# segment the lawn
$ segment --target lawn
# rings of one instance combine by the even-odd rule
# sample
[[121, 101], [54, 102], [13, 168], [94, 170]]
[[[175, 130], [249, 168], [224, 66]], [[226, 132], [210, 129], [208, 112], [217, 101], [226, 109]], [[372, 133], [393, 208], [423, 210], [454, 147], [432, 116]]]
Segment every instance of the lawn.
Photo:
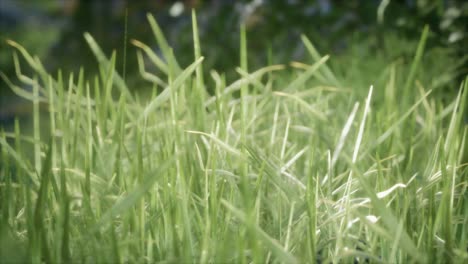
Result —
[[[386, 37], [389, 50], [373, 51], [363, 42], [343, 56], [321, 55], [306, 36], [301, 37], [310, 60], [282, 65], [271, 64], [260, 69], [250, 69], [245, 30], [241, 29], [238, 80], [227, 80], [224, 74], [204, 67], [203, 44], [199, 42], [195, 14], [193, 18], [194, 59], [191, 65], [180, 65], [153, 17], [148, 15], [149, 25], [163, 54], [156, 54], [149, 45], [132, 39], [132, 44], [138, 47], [140, 77], [148, 86], [135, 93], [126, 85], [125, 69], [115, 63], [117, 54], [106, 57], [90, 34], [84, 35], [99, 64], [100, 72], [91, 78], [80, 74], [48, 73], [38, 58], [31, 55], [16, 42], [11, 42], [20, 85], [2, 75], [15, 93], [31, 101], [33, 107], [32, 130], [25, 132], [18, 120], [13, 130], [0, 132], [1, 159], [0, 182], [0, 259], [5, 262], [62, 263], [78, 262], [101, 263], [353, 263], [468, 263], [468, 177], [468, 126], [465, 120], [468, 98], [467, 77], [462, 84], [453, 81], [461, 59], [442, 49], [427, 49], [429, 28], [422, 29], [419, 42], [405, 43], [391, 36]], [[35, 71], [30, 77], [22, 74], [23, 66]]]

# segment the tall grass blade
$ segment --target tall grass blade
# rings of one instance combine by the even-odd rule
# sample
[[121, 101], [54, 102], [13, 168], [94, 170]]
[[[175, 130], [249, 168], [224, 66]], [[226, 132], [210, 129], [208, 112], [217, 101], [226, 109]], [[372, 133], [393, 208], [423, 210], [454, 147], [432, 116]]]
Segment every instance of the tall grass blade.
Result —
[[[107, 68], [112, 67], [115, 69], [115, 65], [112, 65], [110, 61], [106, 57], [105, 55], [99, 46], [95, 41], [93, 37], [88, 33], [84, 33], [84, 37], [96, 58], [100, 66], [104, 67], [104, 69], [109, 69]], [[115, 83], [115, 84], [120, 90], [123, 93], [129, 98], [133, 100], [133, 97], [128, 88], [124, 80], [116, 71], [113, 78]]]
[[420, 64], [423, 54], [425, 47], [425, 46], [429, 31], [429, 27], [430, 26], [426, 25], [423, 30], [417, 49], [412, 63], [411, 66], [407, 79], [404, 86], [404, 93], [405, 95], [409, 91], [410, 87], [413, 83], [415, 76]]
[[182, 70], [177, 61], [175, 57], [171, 51], [171, 49], [161, 29], [156, 21], [153, 16], [149, 13], [148, 12], [147, 17], [154, 35], [159, 46], [168, 64], [172, 63], [174, 67], [175, 72], [174, 73], [175, 75], [179, 75]]
[[44, 258], [47, 263], [53, 263], [50, 249], [46, 233], [47, 231], [45, 221], [44, 221], [47, 216], [46, 212], [48, 204], [49, 186], [52, 175], [51, 167], [52, 163], [52, 150], [51, 143], [49, 143], [48, 148], [44, 162], [40, 174], [40, 184], [34, 212], [34, 226], [36, 239], [36, 243], [38, 243], [41, 248], [41, 254]]

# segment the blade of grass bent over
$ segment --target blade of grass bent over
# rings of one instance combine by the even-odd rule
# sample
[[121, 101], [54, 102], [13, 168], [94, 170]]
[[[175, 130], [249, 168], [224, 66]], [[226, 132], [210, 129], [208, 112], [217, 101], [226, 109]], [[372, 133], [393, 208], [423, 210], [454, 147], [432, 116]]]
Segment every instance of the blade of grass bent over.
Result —
[[167, 84], [158, 77], [155, 75], [146, 71], [145, 69], [143, 56], [140, 51], [137, 51], [137, 59], [139, 72], [143, 79], [144, 79], [155, 84], [162, 86], [167, 86]]
[[13, 84], [5, 73], [1, 72], [0, 71], [0, 76], [10, 89], [18, 96], [31, 101], [38, 100], [39, 102], [43, 102], [46, 103], [47, 101], [47, 99], [38, 95], [37, 97], [31, 92], [29, 92], [16, 85]]
[[158, 67], [164, 74], [168, 74], [169, 73], [168, 66], [164, 61], [159, 58], [157, 54], [155, 54], [151, 48], [145, 44], [137, 40], [131, 40], [131, 43], [135, 46], [143, 50], [148, 57], [154, 65]]
[[293, 90], [301, 90], [300, 86], [304, 84], [321, 66], [325, 67], [325, 63], [329, 58], [328, 54], [327, 55], [323, 57], [318, 59], [316, 63], [315, 63], [311, 66], [304, 72], [297, 77], [294, 81], [285, 88], [286, 91]]
[[8, 44], [20, 51], [20, 52], [28, 63], [35, 71], [41, 75], [41, 78], [45, 78], [48, 75], [45, 69], [39, 61], [38, 63], [38, 59], [33, 58], [26, 50], [26, 49], [19, 44], [14, 41], [10, 40], [6, 40], [7, 44]]
[[[314, 60], [318, 61], [321, 59], [321, 55], [319, 53], [308, 38], [304, 35], [302, 35], [301, 38], [303, 42], [310, 54]], [[323, 71], [326, 77], [329, 81], [335, 85], [340, 87], [341, 85], [340, 83], [328, 66], [325, 64], [323, 67]]]
[[194, 72], [198, 65], [202, 62], [204, 58], [202, 57], [198, 59], [188, 67], [175, 79], [173, 83], [169, 86], [160, 94], [153, 100], [151, 102], [145, 109], [140, 117], [140, 121], [141, 120], [148, 116], [148, 114], [152, 111], [156, 109], [163, 103], [170, 99], [171, 91], [172, 90], [177, 90], [186, 80]]
[[[108, 60], [103, 52], [92, 36], [88, 33], [86, 33], [88, 32], [84, 33], [84, 37], [90, 47], [98, 62], [98, 63], [103, 65], [104, 69], [108, 69], [111, 65], [109, 60]], [[133, 97], [121, 76], [116, 72], [115, 73], [113, 79], [116, 85], [121, 91], [123, 93], [129, 98], [133, 99]]]
[[[269, 66], [262, 68], [235, 81], [231, 84], [223, 89], [222, 94], [221, 92], [221, 97], [227, 96], [229, 93], [233, 93], [235, 91], [239, 90], [243, 85], [252, 83], [259, 79], [265, 74], [274, 71], [282, 70], [286, 67], [283, 65], [271, 65], [273, 66]], [[205, 101], [205, 107], [208, 107], [215, 102], [216, 102], [217, 98], [216, 95]]]

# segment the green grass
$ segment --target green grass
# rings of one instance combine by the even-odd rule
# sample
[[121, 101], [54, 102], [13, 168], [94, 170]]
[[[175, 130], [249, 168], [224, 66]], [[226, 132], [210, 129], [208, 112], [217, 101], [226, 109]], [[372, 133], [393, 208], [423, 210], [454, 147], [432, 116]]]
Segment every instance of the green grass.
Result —
[[[32, 101], [34, 107], [32, 136], [25, 132], [17, 121], [13, 131], [1, 131], [0, 212], [0, 260], [8, 262], [58, 263], [63, 262], [126, 263], [221, 263], [347, 263], [368, 260], [372, 263], [460, 263], [468, 261], [467, 144], [468, 127], [463, 120], [468, 101], [467, 78], [455, 95], [443, 100], [440, 91], [452, 83], [451, 71], [430, 74], [432, 68], [447, 69], [450, 60], [432, 56], [425, 48], [429, 28], [424, 29], [413, 59], [387, 61], [379, 54], [358, 53], [348, 57], [334, 59], [320, 54], [305, 35], [303, 41], [312, 63], [293, 62], [289, 65], [272, 65], [254, 70], [249, 69], [245, 28], [241, 30], [239, 79], [229, 83], [222, 73], [203, 68], [203, 47], [199, 41], [194, 14], [194, 60], [190, 66], [180, 66], [155, 20], [149, 15], [150, 26], [162, 51], [162, 58], [141, 42], [131, 41], [143, 52], [138, 54], [141, 77], [148, 82], [147, 94], [133, 94], [115, 68], [116, 53], [107, 58], [90, 35], [84, 35], [99, 63], [100, 73], [89, 82], [82, 73], [69, 76], [48, 74], [37, 57], [32, 56], [17, 43], [10, 41], [15, 50], [15, 62], [19, 61], [17, 52], [36, 73], [31, 77], [22, 75], [20, 65], [16, 63], [19, 80], [34, 87], [31, 93], [6, 80], [17, 94]], [[40, 103], [48, 104], [49, 116], [40, 115]], [[154, 73], [144, 67], [153, 62]], [[39, 128], [45, 124], [48, 128], [45, 133]]]

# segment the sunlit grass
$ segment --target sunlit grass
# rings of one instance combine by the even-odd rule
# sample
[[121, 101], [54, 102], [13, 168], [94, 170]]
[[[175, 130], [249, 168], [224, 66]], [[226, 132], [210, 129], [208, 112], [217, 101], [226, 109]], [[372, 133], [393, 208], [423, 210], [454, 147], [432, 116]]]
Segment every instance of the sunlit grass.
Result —
[[[148, 20], [163, 55], [158, 55], [150, 47], [136, 40], [131, 42], [143, 51], [138, 54], [141, 77], [148, 81], [149, 97], [133, 94], [115, 68], [116, 53], [108, 59], [89, 33], [84, 35], [100, 66], [99, 75], [87, 82], [82, 70], [78, 75], [48, 74], [38, 58], [32, 56], [17, 43], [10, 41], [15, 50], [15, 63], [19, 54], [36, 73], [31, 78], [21, 74], [20, 64], [16, 63], [18, 77], [21, 82], [33, 87], [32, 92], [24, 90], [2, 76], [17, 94], [32, 101], [34, 112], [32, 136], [24, 133], [18, 121], [13, 131], [1, 132], [0, 211], [0, 259], [10, 261], [44, 263], [93, 262], [97, 263], [142, 262], [260, 263], [267, 262], [298, 263], [380, 262], [387, 263], [430, 262], [468, 262], [466, 141], [468, 130], [463, 120], [468, 96], [466, 81], [448, 103], [434, 93], [439, 84], [425, 74], [426, 66], [422, 61], [428, 31], [425, 27], [412, 63], [381, 62], [380, 76], [369, 76], [355, 68], [348, 68], [354, 75], [348, 78], [335, 74], [329, 63], [330, 56], [321, 56], [307, 36], [302, 39], [313, 63], [294, 62], [289, 65], [272, 65], [256, 70], [249, 69], [245, 28], [241, 30], [239, 79], [229, 84], [223, 74], [203, 67], [203, 45], [199, 42], [195, 15], [193, 15], [194, 63], [185, 67], [179, 64], [156, 21], [149, 15]], [[47, 122], [39, 113], [39, 103], [48, 103], [49, 116]], [[367, 85], [351, 85], [350, 80], [359, 79]], [[48, 124], [47, 135], [40, 128], [41, 122]], [[144, 66], [153, 62], [154, 73]]]

